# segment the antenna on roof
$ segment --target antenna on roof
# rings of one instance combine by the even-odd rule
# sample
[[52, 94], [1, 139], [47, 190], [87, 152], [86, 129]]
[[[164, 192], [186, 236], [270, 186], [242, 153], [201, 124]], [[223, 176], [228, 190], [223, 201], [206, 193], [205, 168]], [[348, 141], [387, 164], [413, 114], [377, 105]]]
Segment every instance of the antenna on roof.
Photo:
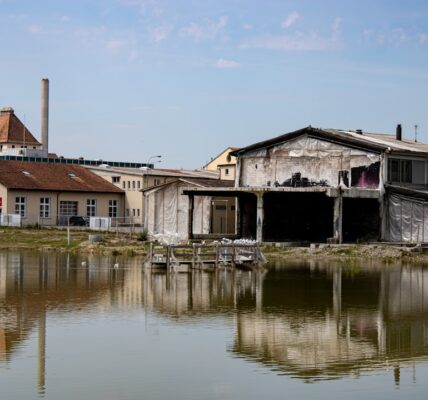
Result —
[[415, 142], [417, 142], [418, 127], [418, 124], [416, 124], [414, 125], [415, 131]]

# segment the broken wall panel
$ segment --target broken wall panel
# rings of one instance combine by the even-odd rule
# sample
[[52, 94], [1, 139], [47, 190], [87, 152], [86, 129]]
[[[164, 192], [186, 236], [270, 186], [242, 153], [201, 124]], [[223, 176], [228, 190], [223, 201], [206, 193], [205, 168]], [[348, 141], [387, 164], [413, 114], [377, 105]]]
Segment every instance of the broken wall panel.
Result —
[[387, 239], [391, 241], [400, 242], [410, 242], [415, 243], [428, 241], [428, 202], [397, 194], [392, 194], [387, 196], [388, 208], [388, 222]]
[[268, 149], [263, 149], [244, 154], [241, 158], [241, 186], [249, 186], [253, 187], [282, 185], [287, 186], [287, 180], [292, 179], [293, 174], [299, 173], [302, 179], [304, 179], [308, 186], [317, 185], [338, 186], [338, 171], [349, 171], [349, 175], [352, 168], [367, 167], [380, 161], [380, 155], [371, 152], [351, 148], [306, 136], [301, 137]]

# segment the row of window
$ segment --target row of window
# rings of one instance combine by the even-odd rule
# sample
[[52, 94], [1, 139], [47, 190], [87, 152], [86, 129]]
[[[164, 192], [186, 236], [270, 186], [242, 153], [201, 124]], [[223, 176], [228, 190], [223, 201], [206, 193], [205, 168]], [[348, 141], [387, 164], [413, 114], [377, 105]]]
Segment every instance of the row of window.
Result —
[[[131, 181], [122, 181], [122, 189], [125, 190], [140, 190], [141, 188], [141, 182], [140, 180], [134, 181], [135, 180]], [[112, 178], [112, 182], [115, 183], [119, 183], [120, 181], [120, 177], [114, 176]], [[154, 181], [154, 186], [160, 185], [161, 183], [161, 179], [159, 178], [155, 178]]]
[[138, 207], [137, 209], [133, 208], [132, 210], [128, 208], [126, 210], [126, 217], [130, 217], [131, 215], [131, 210], [132, 212], [132, 217], [140, 217], [140, 210]]
[[[60, 201], [59, 206], [59, 215], [64, 216], [78, 216], [78, 201]], [[51, 197], [41, 197], [40, 199], [39, 214], [40, 218], [51, 218]], [[23, 196], [17, 196], [15, 199], [15, 213], [20, 215], [25, 218], [27, 214], [27, 199]], [[97, 213], [97, 199], [86, 199], [86, 217], [94, 217]], [[109, 217], [118, 217], [118, 200], [109, 200], [109, 204], [108, 211]]]

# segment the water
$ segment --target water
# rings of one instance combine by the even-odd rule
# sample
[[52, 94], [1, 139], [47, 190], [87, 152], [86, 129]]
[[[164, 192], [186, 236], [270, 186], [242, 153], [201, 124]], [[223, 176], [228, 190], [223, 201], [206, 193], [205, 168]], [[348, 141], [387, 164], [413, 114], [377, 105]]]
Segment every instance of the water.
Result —
[[[179, 273], [171, 274], [142, 270], [140, 258], [97, 257], [81, 258], [64, 254], [0, 253], [0, 381], [1, 399], [211, 399], [330, 399], [334, 396], [343, 399], [396, 399], [409, 395], [413, 399], [426, 399], [428, 364], [428, 270], [418, 266], [348, 265], [314, 262], [271, 265], [264, 271], [228, 271]], [[120, 268], [112, 268], [117, 261]]]

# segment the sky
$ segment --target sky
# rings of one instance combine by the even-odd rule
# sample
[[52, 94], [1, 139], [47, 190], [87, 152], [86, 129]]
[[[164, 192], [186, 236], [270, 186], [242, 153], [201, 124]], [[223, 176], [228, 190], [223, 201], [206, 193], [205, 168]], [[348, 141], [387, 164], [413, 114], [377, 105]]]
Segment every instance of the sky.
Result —
[[10, 106], [36, 137], [40, 138], [40, 83], [42, 78], [50, 79], [50, 150], [64, 156], [119, 161], [147, 162], [153, 155], [162, 155], [162, 162], [155, 167], [199, 168], [227, 147], [241, 147], [310, 125], [321, 128], [360, 129], [371, 132], [394, 133], [397, 123], [402, 123], [404, 136], [413, 139], [416, 123], [418, 127], [418, 140], [428, 142], [428, 2], [424, 0], [165, 0], [0, 0], [0, 30], [2, 51], [0, 58], [0, 106]]

